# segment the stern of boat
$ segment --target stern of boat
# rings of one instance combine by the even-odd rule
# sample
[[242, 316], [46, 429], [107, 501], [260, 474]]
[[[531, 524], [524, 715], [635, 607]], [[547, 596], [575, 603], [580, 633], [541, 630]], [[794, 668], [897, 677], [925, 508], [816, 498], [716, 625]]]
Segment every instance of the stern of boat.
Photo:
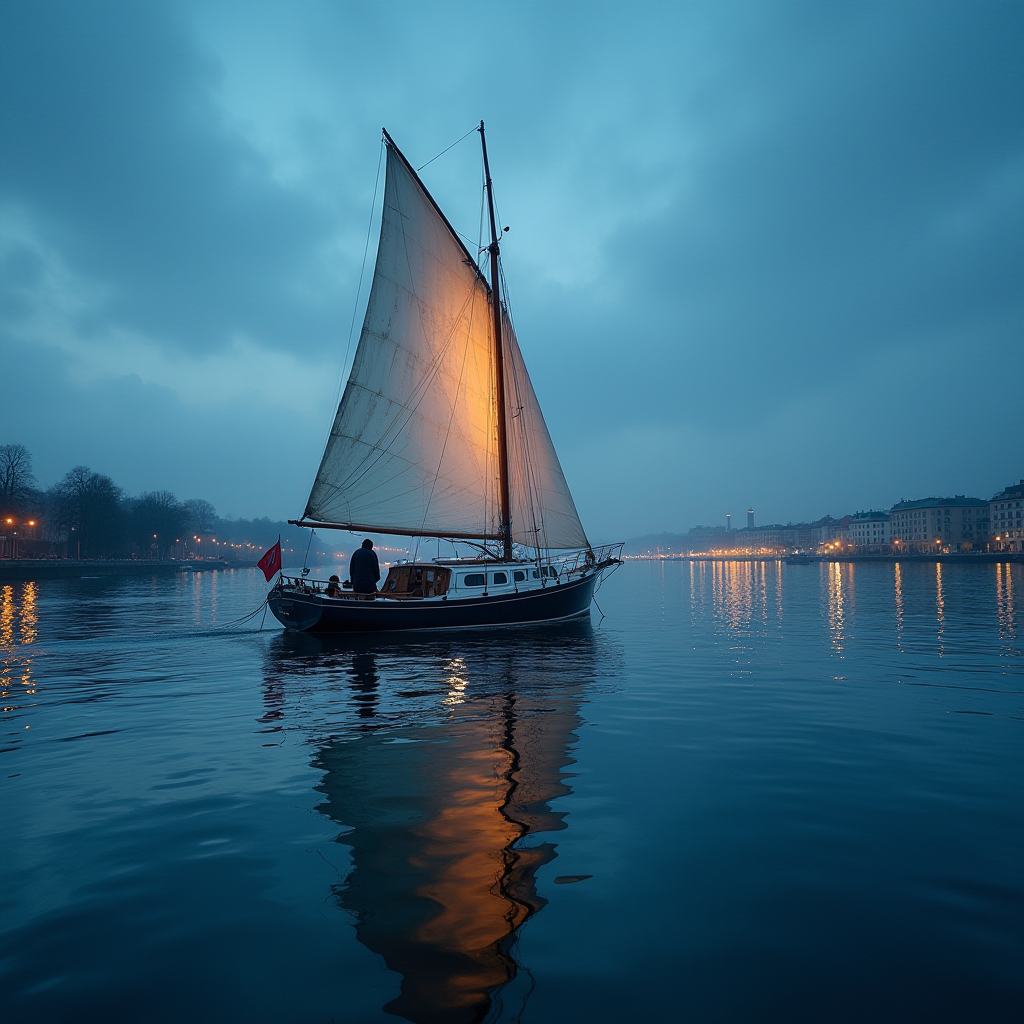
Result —
[[320, 620], [322, 612], [322, 604], [314, 594], [301, 594], [289, 589], [285, 589], [280, 583], [268, 594], [268, 604], [273, 614], [286, 628], [302, 631], [307, 631], [316, 627]]

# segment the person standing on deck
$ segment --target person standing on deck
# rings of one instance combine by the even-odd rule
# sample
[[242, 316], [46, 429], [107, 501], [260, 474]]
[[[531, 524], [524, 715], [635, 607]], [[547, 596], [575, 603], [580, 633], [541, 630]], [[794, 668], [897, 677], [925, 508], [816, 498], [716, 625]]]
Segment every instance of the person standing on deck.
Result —
[[361, 547], [354, 552], [350, 561], [350, 579], [354, 593], [367, 594], [376, 594], [377, 584], [381, 577], [378, 559], [370, 539], [365, 539], [362, 543]]

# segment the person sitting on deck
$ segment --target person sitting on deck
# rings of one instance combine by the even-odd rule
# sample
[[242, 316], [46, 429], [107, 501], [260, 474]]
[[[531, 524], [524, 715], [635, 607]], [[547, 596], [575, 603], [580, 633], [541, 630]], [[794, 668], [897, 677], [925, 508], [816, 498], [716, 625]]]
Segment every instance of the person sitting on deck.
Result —
[[328, 597], [340, 597], [342, 592], [339, 577], [336, 575], [330, 575], [326, 592]]
[[373, 549], [373, 542], [366, 538], [362, 543], [361, 547], [354, 552], [350, 561], [350, 576], [353, 592], [358, 594], [375, 595], [377, 591], [377, 583], [381, 577], [378, 559]]

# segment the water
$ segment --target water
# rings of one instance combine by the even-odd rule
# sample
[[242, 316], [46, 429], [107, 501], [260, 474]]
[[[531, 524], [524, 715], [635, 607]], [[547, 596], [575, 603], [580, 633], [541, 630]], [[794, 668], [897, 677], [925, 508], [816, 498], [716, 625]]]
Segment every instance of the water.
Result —
[[603, 586], [592, 625], [420, 638], [325, 641], [282, 633], [274, 622], [211, 631], [259, 605], [266, 585], [248, 570], [172, 578], [0, 583], [0, 749], [0, 1020], [17, 1021], [513, 1021], [1018, 1021], [1024, 1000], [1024, 656], [1019, 627], [1024, 565], [810, 565], [629, 563]]

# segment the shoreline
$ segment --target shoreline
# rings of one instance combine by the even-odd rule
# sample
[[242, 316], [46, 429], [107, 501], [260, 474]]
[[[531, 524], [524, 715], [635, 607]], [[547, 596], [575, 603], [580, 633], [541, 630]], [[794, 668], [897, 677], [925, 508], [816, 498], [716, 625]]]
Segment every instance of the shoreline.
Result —
[[21, 580], [37, 578], [72, 578], [84, 576], [115, 576], [181, 572], [190, 571], [195, 572], [244, 567], [240, 564], [217, 559], [187, 560], [152, 560], [130, 559], [121, 560], [61, 559], [19, 559], [0, 560], [0, 580]]
[[[812, 562], [876, 562], [881, 563], [914, 562], [977, 564], [1012, 563], [1024, 563], [1024, 554], [991, 552], [975, 553], [956, 552], [952, 553], [928, 554], [920, 553], [896, 555], [892, 554], [814, 554], [805, 556]], [[623, 560], [630, 561], [757, 562], [784, 562], [790, 555], [782, 555], [717, 554], [710, 555], [626, 555]]]

